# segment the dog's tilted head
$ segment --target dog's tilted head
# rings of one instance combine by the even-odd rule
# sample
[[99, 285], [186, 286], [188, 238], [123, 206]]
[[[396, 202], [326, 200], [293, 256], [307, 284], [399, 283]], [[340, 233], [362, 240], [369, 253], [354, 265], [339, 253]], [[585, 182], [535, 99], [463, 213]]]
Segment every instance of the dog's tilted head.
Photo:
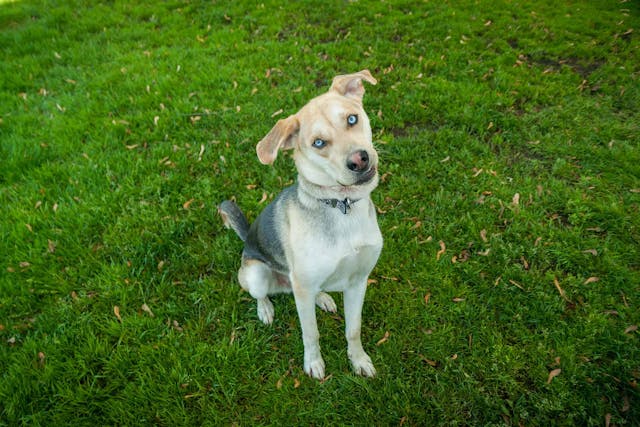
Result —
[[328, 92], [313, 99], [295, 114], [278, 121], [272, 129], [258, 144], [256, 149], [260, 161], [265, 164], [271, 164], [275, 159], [279, 150], [293, 149], [297, 169], [302, 177], [313, 184], [343, 193], [366, 194], [372, 191], [378, 184], [378, 156], [372, 144], [372, 134], [369, 120], [363, 108], [362, 100], [364, 93], [362, 79], [372, 84], [378, 83], [367, 69], [353, 74], [336, 76]]

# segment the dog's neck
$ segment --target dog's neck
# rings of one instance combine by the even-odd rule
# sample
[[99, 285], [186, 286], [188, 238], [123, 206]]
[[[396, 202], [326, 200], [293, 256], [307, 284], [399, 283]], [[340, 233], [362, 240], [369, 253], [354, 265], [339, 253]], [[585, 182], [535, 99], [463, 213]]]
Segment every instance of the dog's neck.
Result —
[[304, 204], [310, 207], [314, 207], [318, 206], [322, 207], [337, 208], [344, 214], [350, 213], [351, 205], [362, 199], [369, 197], [369, 192], [363, 191], [362, 187], [358, 186], [322, 186], [313, 183], [301, 175], [298, 175], [298, 193], [301, 200]]

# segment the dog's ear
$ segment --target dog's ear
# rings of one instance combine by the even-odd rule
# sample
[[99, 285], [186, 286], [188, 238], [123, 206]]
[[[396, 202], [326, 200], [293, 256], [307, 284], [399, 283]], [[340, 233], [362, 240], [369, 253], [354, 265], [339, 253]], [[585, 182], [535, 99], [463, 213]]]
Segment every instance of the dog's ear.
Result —
[[293, 149], [295, 145], [295, 138], [299, 130], [299, 122], [297, 116], [293, 115], [285, 119], [279, 120], [266, 136], [257, 144], [256, 149], [257, 155], [261, 163], [266, 164], [272, 164], [276, 158], [279, 150]]
[[361, 101], [365, 91], [362, 80], [364, 80], [371, 84], [375, 85], [377, 81], [367, 69], [366, 69], [356, 73], [345, 75], [341, 75], [334, 77], [330, 90], [335, 91], [345, 96], [357, 99]]

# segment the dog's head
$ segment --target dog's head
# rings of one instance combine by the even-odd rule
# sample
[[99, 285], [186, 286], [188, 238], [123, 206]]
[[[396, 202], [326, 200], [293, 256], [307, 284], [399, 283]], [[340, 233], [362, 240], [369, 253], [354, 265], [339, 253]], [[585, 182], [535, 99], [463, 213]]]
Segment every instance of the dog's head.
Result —
[[367, 69], [353, 74], [336, 76], [328, 92], [311, 100], [297, 113], [278, 121], [268, 134], [258, 143], [256, 150], [260, 161], [264, 164], [272, 164], [280, 150], [293, 149], [296, 166], [300, 175], [313, 184], [345, 193], [368, 193], [378, 185], [378, 156], [372, 144], [372, 133], [368, 117], [364, 110], [362, 101], [364, 93], [363, 80], [373, 84], [378, 83]]

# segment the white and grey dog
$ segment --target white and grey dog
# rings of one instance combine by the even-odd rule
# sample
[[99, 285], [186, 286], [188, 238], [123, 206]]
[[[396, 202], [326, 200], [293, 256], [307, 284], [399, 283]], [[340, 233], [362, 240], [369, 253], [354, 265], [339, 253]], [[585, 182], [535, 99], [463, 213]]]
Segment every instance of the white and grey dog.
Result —
[[263, 164], [272, 164], [280, 150], [292, 149], [298, 175], [297, 183], [283, 190], [261, 213], [251, 226], [234, 201], [225, 201], [217, 207], [226, 226], [233, 228], [245, 243], [238, 275], [241, 286], [257, 300], [258, 317], [266, 324], [272, 323], [275, 311], [268, 295], [293, 291], [302, 331], [304, 350], [304, 371], [318, 380], [325, 376], [325, 366], [320, 349], [315, 304], [326, 311], [336, 312], [336, 304], [326, 292], [343, 291], [348, 354], [355, 373], [366, 376], [374, 376], [376, 371], [361, 342], [361, 314], [369, 275], [378, 260], [382, 246], [382, 238], [370, 194], [378, 185], [378, 155], [372, 144], [372, 132], [362, 101], [364, 93], [363, 80], [374, 85], [376, 81], [367, 69], [354, 74], [335, 76], [328, 92], [309, 101], [299, 112], [279, 121], [257, 145], [257, 156]]

